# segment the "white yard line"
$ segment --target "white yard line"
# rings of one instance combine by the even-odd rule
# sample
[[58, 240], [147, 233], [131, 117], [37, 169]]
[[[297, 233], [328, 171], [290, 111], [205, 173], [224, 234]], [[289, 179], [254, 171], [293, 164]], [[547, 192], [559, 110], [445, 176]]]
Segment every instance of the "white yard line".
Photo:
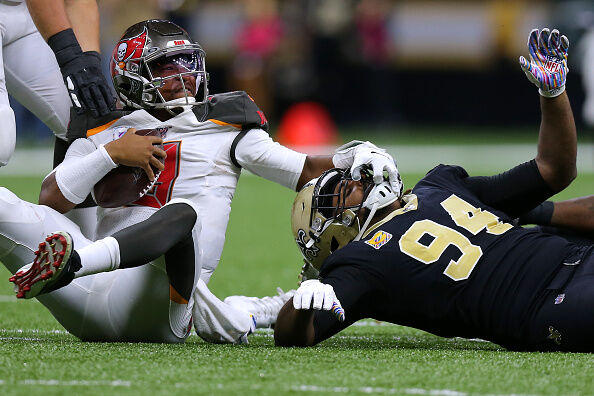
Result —
[[26, 380], [19, 381], [15, 384], [22, 385], [47, 386], [78, 386], [91, 387], [100, 386], [123, 387], [131, 387], [131, 381], [119, 380], [108, 381], [102, 380], [72, 380], [68, 381], [52, 380], [40, 380], [28, 379]]
[[43, 335], [64, 334], [70, 334], [65, 330], [61, 330], [57, 329], [53, 330], [49, 330], [27, 329], [8, 329], [0, 328], [0, 333], [19, 334], [28, 334], [30, 333]]
[[312, 385], [302, 385], [291, 387], [291, 390], [298, 392], [327, 393], [345, 393], [358, 392], [368, 394], [394, 394], [417, 395], [444, 396], [538, 396], [536, 395], [504, 394], [491, 394], [469, 393], [446, 389], [434, 389], [412, 388], [395, 388], [373, 387], [331, 387]]

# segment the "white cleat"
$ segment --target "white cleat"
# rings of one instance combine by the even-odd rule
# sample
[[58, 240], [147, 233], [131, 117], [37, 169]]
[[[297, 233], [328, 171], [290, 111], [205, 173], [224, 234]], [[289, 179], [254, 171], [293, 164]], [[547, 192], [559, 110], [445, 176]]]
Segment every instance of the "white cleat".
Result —
[[224, 299], [224, 303], [228, 304], [237, 309], [239, 309], [249, 313], [254, 317], [256, 324], [256, 328], [271, 328], [276, 322], [277, 317], [280, 310], [285, 304], [294, 294], [296, 290], [290, 290], [284, 293], [281, 288], [277, 288], [278, 295], [270, 297], [266, 296], [261, 298], [244, 296], [230, 296]]

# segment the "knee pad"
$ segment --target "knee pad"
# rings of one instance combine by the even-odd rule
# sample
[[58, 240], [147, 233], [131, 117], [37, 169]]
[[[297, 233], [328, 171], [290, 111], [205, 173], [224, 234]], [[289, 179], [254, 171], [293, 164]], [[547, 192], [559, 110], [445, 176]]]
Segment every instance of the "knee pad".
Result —
[[168, 206], [174, 204], [179, 204], [181, 203], [186, 204], [191, 207], [191, 208], [195, 213], [196, 217], [196, 221], [194, 225], [194, 228], [198, 222], [199, 211], [198, 207], [195, 203], [190, 200], [183, 198], [175, 198], [167, 202], [165, 206], [163, 207]]
[[16, 138], [16, 125], [14, 113], [10, 106], [4, 104], [0, 104], [0, 166], [5, 166], [14, 153]]

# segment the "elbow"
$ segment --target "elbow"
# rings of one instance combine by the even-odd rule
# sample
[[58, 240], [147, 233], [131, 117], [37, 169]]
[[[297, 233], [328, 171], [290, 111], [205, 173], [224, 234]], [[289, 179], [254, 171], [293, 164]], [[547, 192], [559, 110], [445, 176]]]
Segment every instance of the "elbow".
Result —
[[281, 347], [306, 347], [314, 345], [315, 341], [313, 321], [313, 310], [303, 311], [293, 309], [291, 298], [280, 311], [277, 318], [274, 331], [274, 337], [275, 345]]
[[74, 208], [75, 204], [69, 201], [64, 197], [57, 184], [55, 180], [55, 173], [52, 173], [43, 181], [38, 201], [39, 205], [44, 205], [49, 207], [61, 213], [65, 213]]
[[573, 167], [558, 171], [552, 179], [551, 183], [549, 183], [554, 192], [557, 193], [563, 190], [567, 187], [576, 179], [577, 175], [577, 169], [575, 165]]
[[577, 176], [577, 169], [575, 161], [568, 164], [564, 164], [564, 166], [560, 166], [559, 164], [550, 163], [537, 158], [536, 161], [541, 175], [545, 181], [547, 183], [554, 193], [558, 193], [570, 185]]

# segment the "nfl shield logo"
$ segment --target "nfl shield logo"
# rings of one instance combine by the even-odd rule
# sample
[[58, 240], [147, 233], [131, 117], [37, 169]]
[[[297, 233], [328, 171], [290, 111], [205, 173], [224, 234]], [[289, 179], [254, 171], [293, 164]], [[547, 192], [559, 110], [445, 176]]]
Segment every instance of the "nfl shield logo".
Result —
[[392, 234], [385, 232], [381, 230], [377, 232], [368, 240], [364, 242], [377, 250], [378, 249], [379, 249], [388, 242], [389, 242], [392, 237]]

